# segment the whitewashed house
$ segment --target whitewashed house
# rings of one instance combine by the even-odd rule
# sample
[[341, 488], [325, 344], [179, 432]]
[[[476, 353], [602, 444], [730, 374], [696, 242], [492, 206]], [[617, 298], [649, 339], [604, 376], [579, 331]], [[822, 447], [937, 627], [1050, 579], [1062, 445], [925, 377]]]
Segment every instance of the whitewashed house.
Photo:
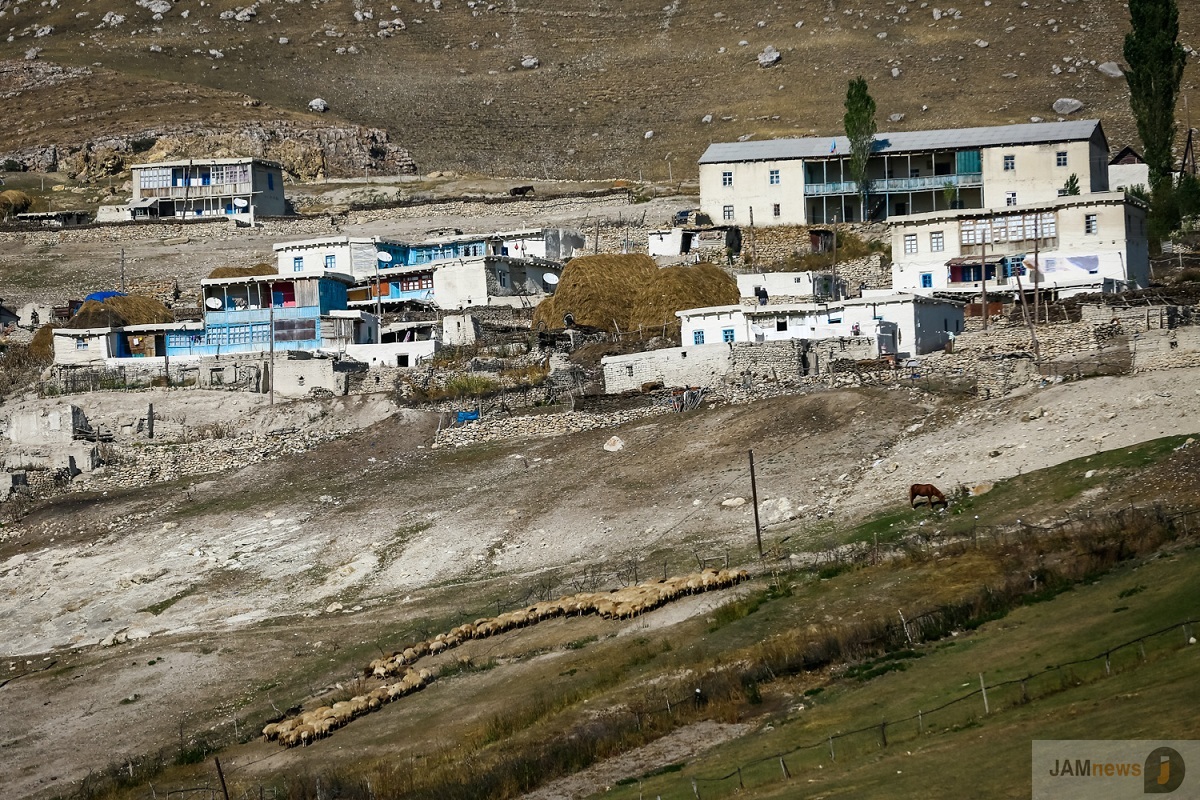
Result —
[[[1046, 201], [1055, 197], [1074, 173], [1084, 192], [1108, 191], [1108, 144], [1098, 119], [1073, 121], [937, 130], [877, 133], [868, 167], [867, 219], [881, 220], [896, 216], [945, 210], [996, 207]], [[804, 225], [863, 221], [858, 185], [849, 175], [850, 144], [845, 135], [711, 144], [699, 160], [700, 206], [716, 223], [745, 226]]]
[[810, 302], [820, 298], [828, 298], [833, 296], [833, 277], [831, 272], [807, 271], [803, 272], [775, 272], [739, 274], [735, 276], [742, 303], [753, 305], [767, 305], [794, 302]]
[[1018, 292], [1018, 276], [1024, 290], [1031, 290], [1036, 276], [1039, 287], [1060, 297], [1083, 292], [1117, 291], [1128, 288], [1146, 288], [1149, 280], [1149, 254], [1146, 227], [1146, 205], [1120, 191], [1057, 197], [1045, 202], [990, 209], [944, 211], [891, 218], [893, 290], [921, 294], [958, 294], [968, 297], [981, 294], [985, 277], [989, 293], [1008, 294]]
[[824, 303], [793, 303], [759, 306], [735, 305], [690, 309], [678, 312], [684, 347], [718, 343], [765, 342], [796, 339], [817, 340], [841, 338], [870, 337], [875, 339], [875, 355], [920, 355], [942, 349], [952, 337], [963, 330], [963, 305], [955, 301], [869, 289], [863, 297]]

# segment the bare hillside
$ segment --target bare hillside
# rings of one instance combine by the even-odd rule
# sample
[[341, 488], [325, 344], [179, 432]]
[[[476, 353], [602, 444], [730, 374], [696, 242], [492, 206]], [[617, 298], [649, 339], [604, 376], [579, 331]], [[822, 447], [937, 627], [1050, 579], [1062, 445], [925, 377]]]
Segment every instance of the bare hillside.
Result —
[[[1081, 115], [1101, 117], [1114, 147], [1135, 142], [1124, 81], [1096, 70], [1102, 62], [1119, 61], [1128, 12], [1118, 0], [976, 2], [959, 8], [895, 0], [788, 4], [700, 2], [479, 2], [475, 0], [436, 0], [389, 5], [347, 0], [307, 3], [149, 0], [138, 5], [66, 2], [43, 5], [26, 0], [6, 4], [10, 40], [0, 44], [0, 57], [37, 59], [94, 70], [79, 79], [76, 106], [111, 110], [95, 127], [141, 129], [145, 118], [167, 121], [171, 110], [152, 101], [123, 103], [130, 89], [171, 94], [181, 90], [146, 83], [151, 78], [195, 89], [195, 96], [177, 109], [181, 119], [224, 129], [271, 112], [279, 116], [306, 112], [308, 101], [321, 96], [342, 120], [387, 130], [395, 142], [411, 150], [419, 167], [571, 178], [637, 176], [657, 180], [694, 175], [696, 159], [710, 141], [830, 133], [839, 129], [846, 80], [865, 75], [878, 102], [881, 131], [1009, 123], [1055, 117], [1050, 106], [1060, 96], [1083, 101]], [[9, 123], [0, 135], [0, 152], [28, 145], [30, 136], [62, 144], [92, 134], [72, 115], [58, 109], [54, 90], [31, 89], [6, 100]], [[1197, 47], [1200, 6], [1181, 2], [1181, 41]], [[776, 65], [763, 69], [755, 57], [769, 45], [782, 54]], [[1184, 76], [1184, 96], [1197, 101], [1195, 63]], [[244, 110], [235, 101], [248, 94], [266, 106]]]

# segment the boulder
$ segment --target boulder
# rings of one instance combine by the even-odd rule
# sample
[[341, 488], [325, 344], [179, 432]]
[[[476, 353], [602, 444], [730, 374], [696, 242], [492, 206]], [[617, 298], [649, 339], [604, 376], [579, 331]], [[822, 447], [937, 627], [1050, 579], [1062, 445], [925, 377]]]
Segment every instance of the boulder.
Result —
[[618, 452], [624, 448], [624, 441], [619, 437], [614, 435], [606, 441], [603, 447], [605, 451], [612, 452]]
[[329, 106], [327, 102], [320, 98], [315, 98], [309, 102], [308, 106], [309, 110], [320, 113], [328, 112]]
[[520, 66], [525, 69], [537, 69], [540, 65], [540, 60], [536, 57], [532, 55], [526, 55], [521, 58]]
[[1124, 74], [1120, 66], [1115, 62], [1110, 61], [1108, 62], [1104, 62], [1098, 65], [1097, 70], [1106, 76], [1112, 78], [1121, 78]]
[[1072, 98], [1059, 98], [1053, 103], [1052, 107], [1055, 112], [1059, 114], [1064, 115], [1075, 113], [1079, 111], [1083, 108], [1083, 104], [1080, 100]]
[[782, 56], [775, 47], [768, 45], [763, 51], [758, 54], [757, 59], [760, 67], [767, 68], [775, 65], [780, 61]]

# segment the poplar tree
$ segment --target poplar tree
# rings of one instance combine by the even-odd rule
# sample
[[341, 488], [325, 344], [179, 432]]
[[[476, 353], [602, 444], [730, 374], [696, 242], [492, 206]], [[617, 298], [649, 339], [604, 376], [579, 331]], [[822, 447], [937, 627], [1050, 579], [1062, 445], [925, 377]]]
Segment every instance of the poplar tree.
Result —
[[850, 175], [857, 185], [862, 213], [862, 220], [866, 222], [867, 179], [868, 165], [877, 128], [875, 123], [876, 103], [869, 94], [866, 81], [861, 76], [854, 80], [850, 81], [845, 101], [844, 129], [850, 143]]
[[1151, 188], [1155, 187], [1173, 171], [1172, 146], [1176, 132], [1175, 108], [1187, 54], [1178, 42], [1178, 9], [1176, 0], [1128, 0], [1132, 28], [1125, 38], [1123, 52], [1127, 65], [1125, 77], [1131, 93], [1130, 104], [1144, 148], [1143, 155], [1148, 166]]

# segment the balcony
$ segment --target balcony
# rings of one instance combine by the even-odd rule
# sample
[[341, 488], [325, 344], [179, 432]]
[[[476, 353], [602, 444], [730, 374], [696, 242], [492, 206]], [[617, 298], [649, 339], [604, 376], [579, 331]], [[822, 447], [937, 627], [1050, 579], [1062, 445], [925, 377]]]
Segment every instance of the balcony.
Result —
[[293, 307], [259, 308], [252, 308], [218, 311], [206, 311], [205, 320], [207, 326], [240, 325], [256, 323], [268, 323], [272, 318], [277, 321], [318, 318], [321, 310], [316, 306]]
[[[408, 291], [395, 291], [383, 294], [378, 298], [381, 304], [405, 302], [433, 303], [435, 290], [428, 288]], [[373, 296], [367, 299], [350, 300], [348, 306], [357, 308], [374, 307], [377, 299]]]
[[[982, 186], [982, 173], [960, 173], [960, 174], [926, 176], [912, 178], [895, 178], [875, 179], [868, 182], [868, 194], [875, 195], [921, 191], [938, 191], [950, 184], [957, 188], [972, 188]], [[806, 183], [804, 189], [805, 196], [852, 195], [858, 193], [858, 185], [854, 181], [847, 182], [817, 183]]]
[[252, 195], [252, 182], [240, 182], [238, 183], [162, 187], [150, 188], [140, 188], [137, 196], [142, 198], [153, 197], [168, 199], [189, 199], [220, 197], [247, 196]]

